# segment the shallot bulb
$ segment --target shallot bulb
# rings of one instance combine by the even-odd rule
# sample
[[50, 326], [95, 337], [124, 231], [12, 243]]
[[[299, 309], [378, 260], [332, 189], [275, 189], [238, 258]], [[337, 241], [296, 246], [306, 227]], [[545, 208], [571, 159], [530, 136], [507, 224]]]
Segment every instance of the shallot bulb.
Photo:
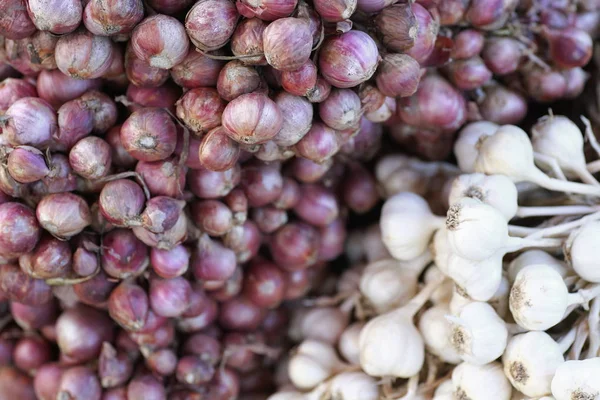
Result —
[[222, 122], [227, 134], [234, 140], [243, 144], [258, 144], [263, 143], [271, 139], [278, 133], [282, 126], [283, 120], [282, 114], [276, 103], [263, 94], [259, 93], [250, 93], [239, 96], [228, 104], [223, 111]]
[[314, 4], [315, 9], [324, 20], [328, 22], [340, 22], [349, 19], [357, 8], [358, 0], [316, 0]]
[[0, 234], [0, 254], [4, 257], [17, 257], [22, 254], [29, 253], [34, 249], [40, 237], [41, 231], [33, 211], [28, 207], [19, 203], [13, 202], [7, 202], [0, 205], [0, 219], [5, 228]]
[[[246, 65], [266, 65], [266, 59], [264, 58], [263, 33], [267, 26], [267, 24], [258, 18], [250, 18], [242, 21], [238, 24], [231, 38], [230, 44], [232, 53], [237, 56], [245, 56], [240, 61]], [[254, 57], [247, 57], [251, 55], [257, 55]]]
[[176, 108], [177, 116], [190, 128], [199, 135], [203, 134], [216, 127], [221, 124], [221, 116], [225, 107], [225, 103], [221, 98], [217, 90], [210, 88], [198, 88], [187, 91], [176, 104]]
[[0, 35], [1, 35], [8, 39], [15, 40], [23, 39], [35, 33], [36, 27], [33, 23], [28, 15], [25, 0], [11, 0], [3, 4], [3, 11], [0, 17]]
[[298, 69], [309, 59], [312, 47], [312, 36], [309, 29], [309, 24], [307, 20], [299, 18], [291, 18], [281, 18], [269, 24], [263, 32], [263, 45], [265, 57], [268, 63], [276, 69], [282, 71], [292, 71]]
[[113, 2], [108, 0], [94, 0], [88, 2], [84, 9], [83, 20], [85, 27], [94, 34], [105, 36], [111, 36], [128, 33], [140, 22], [144, 15], [144, 10], [142, 0], [130, 0], [117, 2]]
[[[375, 23], [380, 37], [383, 43], [389, 50], [397, 52], [402, 52], [409, 49], [414, 46], [419, 30], [416, 18], [411, 4], [403, 3], [394, 4], [387, 7], [387, 2], [383, 2], [386, 3], [380, 13], [378, 13], [375, 19]], [[361, 2], [359, 2], [359, 8], [361, 8]]]
[[31, 97], [26, 97], [17, 100], [10, 106], [4, 115], [0, 119], [0, 126], [2, 126], [2, 132], [10, 144], [14, 146], [23, 145], [28, 145], [39, 148], [43, 148], [50, 144], [52, 137], [57, 133], [57, 119], [56, 114], [51, 105], [41, 98]]
[[114, 49], [109, 38], [101, 36], [97, 36], [85, 30], [76, 32], [61, 37], [57, 42], [55, 56], [58, 69], [66, 75], [79, 79], [92, 79], [101, 77], [110, 69], [114, 56]]
[[185, 24], [185, 28], [188, 35], [193, 44], [201, 51], [212, 51], [224, 46], [228, 42], [236, 27], [239, 18], [239, 14], [234, 3], [228, 0], [202, 0], [196, 2], [186, 15]]
[[19, 146], [11, 151], [8, 157], [7, 162], [8, 171], [12, 178], [21, 183], [31, 183], [43, 178], [49, 174], [50, 170], [46, 163], [43, 153], [39, 150], [33, 147], [27, 146]]
[[132, 49], [137, 57], [149, 63], [151, 66], [163, 69], [169, 69], [183, 61], [188, 53], [189, 45], [189, 41], [184, 27], [177, 19], [164, 15], [158, 14], [147, 18], [137, 25], [132, 34], [131, 39]]
[[418, 62], [413, 58], [405, 54], [397, 54], [391, 53], [384, 56], [376, 76], [377, 87], [385, 96], [394, 97], [405, 97], [413, 95], [417, 90], [421, 75], [421, 69]]
[[55, 236], [61, 238], [67, 239], [79, 233], [86, 227], [91, 224], [91, 214], [88, 206], [84, 199], [77, 195], [70, 193], [58, 193], [48, 195], [41, 200], [36, 209], [36, 214], [41, 226]]
[[72, 32], [78, 27], [82, 20], [83, 6], [81, 0], [54, 0], [50, 1], [38, 0], [27, 0], [27, 9], [32, 21], [39, 30], [45, 31], [49, 31], [54, 34], [63, 34]]
[[81, 176], [87, 179], [93, 180], [101, 178], [107, 175], [110, 169], [112, 162], [111, 147], [107, 142], [100, 138], [93, 136], [87, 136], [75, 144], [69, 153], [69, 162], [74, 171]]
[[121, 143], [127, 152], [137, 159], [143, 161], [157, 161], [165, 159], [173, 153], [175, 149], [177, 137], [177, 129], [169, 114], [165, 110], [156, 108], [143, 108], [132, 113], [122, 126], [120, 132]]

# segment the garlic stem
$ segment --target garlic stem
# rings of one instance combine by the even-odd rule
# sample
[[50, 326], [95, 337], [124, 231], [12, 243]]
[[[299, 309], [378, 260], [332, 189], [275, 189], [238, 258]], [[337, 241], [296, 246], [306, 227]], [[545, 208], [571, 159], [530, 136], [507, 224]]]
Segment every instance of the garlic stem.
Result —
[[538, 228], [526, 227], [515, 225], [508, 225], [508, 229], [509, 235], [517, 237], [525, 237], [534, 233], [538, 231], [539, 230]]
[[579, 194], [595, 196], [600, 196], [600, 187], [587, 184], [577, 183], [578, 182], [563, 181], [555, 178], [551, 178], [535, 167], [526, 175], [527, 179], [546, 189], [555, 191]]
[[414, 316], [423, 306], [430, 298], [437, 288], [442, 284], [445, 279], [445, 275], [440, 275], [433, 280], [426, 284], [417, 295], [412, 298], [407, 304], [395, 310], [411, 319], [414, 317]]
[[539, 161], [544, 164], [548, 165], [557, 178], [562, 181], [566, 181], [568, 180], [564, 174], [557, 160], [554, 158], [540, 153], [534, 152], [534, 160]]
[[580, 166], [582, 167], [573, 168], [573, 170], [577, 175], [584, 183], [596, 186], [600, 186], [600, 182], [592, 175], [585, 166]]
[[580, 322], [577, 327], [575, 340], [567, 356], [567, 360], [580, 360], [582, 350], [587, 340], [589, 332], [587, 325], [587, 321], [583, 320], [585, 321]]
[[596, 160], [591, 162], [586, 165], [589, 172], [593, 174], [594, 173], [600, 172], [600, 160]]
[[573, 327], [562, 337], [558, 340], [556, 341], [558, 345], [560, 350], [563, 354], [568, 351], [574, 342], [576, 337], [577, 327]]
[[507, 242], [506, 252], [514, 252], [529, 247], [536, 248], [544, 248], [561, 247], [564, 241], [562, 239], [552, 238], [539, 238], [531, 239], [531, 235], [524, 238], [514, 237], [510, 237]]
[[589, 341], [588, 348], [585, 358], [592, 358], [597, 357], [600, 349], [600, 298], [597, 297], [592, 300], [590, 310], [588, 317], [588, 323], [590, 335]]
[[547, 227], [540, 230], [526, 237], [526, 239], [535, 239], [539, 238], [552, 236], [563, 233], [568, 232], [588, 222], [600, 219], [600, 212], [595, 212], [579, 219], [562, 224]]
[[586, 214], [591, 213], [596, 211], [600, 211], [600, 206], [574, 205], [568, 205], [566, 206], [533, 206], [535, 207], [520, 206], [517, 210], [516, 217], [524, 218], [536, 216], [576, 215]]

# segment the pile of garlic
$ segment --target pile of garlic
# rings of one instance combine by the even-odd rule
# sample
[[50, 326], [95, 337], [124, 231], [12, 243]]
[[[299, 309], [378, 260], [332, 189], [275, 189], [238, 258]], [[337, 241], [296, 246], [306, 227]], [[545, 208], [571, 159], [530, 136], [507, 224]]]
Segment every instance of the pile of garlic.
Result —
[[[427, 163], [404, 156], [385, 156], [377, 165], [376, 174], [386, 199], [378, 225], [350, 236], [347, 253], [353, 265], [338, 279], [336, 297], [316, 299], [312, 306], [296, 311], [290, 334], [299, 344], [281, 367], [279, 391], [267, 400], [600, 400], [600, 257], [594, 256], [600, 234], [600, 185], [592, 173], [599, 172], [599, 161], [587, 163], [583, 153], [584, 135], [567, 117], [550, 115], [540, 120], [532, 129], [531, 138], [520, 127], [482, 122], [471, 123], [462, 130], [454, 149], [459, 169], [447, 163]], [[600, 155], [600, 149], [587, 123], [587, 137]]]

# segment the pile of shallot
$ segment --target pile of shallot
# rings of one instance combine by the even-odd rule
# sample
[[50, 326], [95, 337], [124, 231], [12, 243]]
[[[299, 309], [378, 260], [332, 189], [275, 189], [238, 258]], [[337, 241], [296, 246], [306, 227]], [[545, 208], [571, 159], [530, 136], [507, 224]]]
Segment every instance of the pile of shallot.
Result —
[[[595, 248], [600, 229], [600, 185], [593, 174], [598, 171], [598, 161], [587, 163], [584, 154], [584, 135], [575, 123], [563, 116], [550, 114], [538, 120], [529, 135], [516, 125], [497, 125], [488, 121], [472, 123], [463, 128], [454, 147], [460, 169], [444, 163], [427, 163], [402, 155], [388, 155], [377, 161], [376, 174], [386, 196], [378, 225], [350, 233], [347, 254], [352, 263], [326, 296], [314, 297], [294, 313], [288, 335], [299, 343], [295, 351], [289, 354], [278, 392], [268, 400], [356, 399], [435, 400], [550, 400], [597, 399], [600, 391], [600, 275]], [[600, 151], [588, 121], [584, 118], [586, 134], [599, 157]], [[310, 325], [317, 317], [323, 320], [321, 326]], [[432, 196], [431, 184], [438, 188]]]
[[[599, 162], [585, 163], [582, 132], [565, 117], [549, 115], [533, 128], [532, 140], [516, 125], [525, 118], [530, 100], [543, 103], [579, 97], [589, 76], [584, 68], [592, 57], [593, 39], [600, 36], [599, 1], [509, 0], [0, 0], [0, 400], [189, 400], [274, 399], [356, 400], [443, 397], [503, 399], [515, 388], [533, 399], [552, 394], [561, 400], [572, 387], [568, 373], [589, 368], [568, 363], [597, 357], [600, 279], [586, 250], [599, 228]], [[539, 342], [548, 347], [522, 362], [516, 359]], [[353, 228], [378, 218], [382, 221], [363, 231]], [[397, 148], [435, 163], [393, 153]], [[578, 386], [578, 396], [591, 396], [592, 388]], [[458, 166], [446, 163], [453, 147]], [[549, 332], [519, 340], [517, 334]]]

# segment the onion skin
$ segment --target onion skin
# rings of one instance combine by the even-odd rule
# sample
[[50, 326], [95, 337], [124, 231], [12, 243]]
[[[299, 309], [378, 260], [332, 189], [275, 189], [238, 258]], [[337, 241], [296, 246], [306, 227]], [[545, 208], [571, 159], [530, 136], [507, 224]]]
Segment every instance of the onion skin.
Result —
[[375, 23], [379, 36], [387, 49], [397, 52], [402, 52], [409, 49], [414, 46], [418, 32], [418, 28], [416, 18], [410, 4], [398, 3], [385, 8], [375, 17]]
[[241, 151], [239, 144], [230, 138], [224, 128], [221, 126], [213, 129], [206, 134], [203, 138], [197, 153], [201, 166], [212, 171], [226, 171], [233, 167], [238, 161]]
[[282, 116], [278, 107], [273, 101], [263, 94], [257, 93], [248, 93], [240, 96], [232, 101], [226, 106], [222, 116], [222, 122], [227, 134], [237, 142], [245, 144], [258, 144], [263, 143], [273, 138], [280, 131], [282, 124]]
[[149, 306], [149, 301], [145, 291], [139, 286], [124, 280], [120, 285], [115, 288], [109, 297], [108, 308], [109, 313], [112, 319], [128, 331], [140, 331], [144, 326], [148, 312]]
[[91, 224], [91, 215], [89, 207], [83, 198], [71, 193], [56, 193], [44, 197], [37, 207], [36, 214], [41, 226], [54, 235], [61, 238], [69, 238], [79, 233], [86, 227]]
[[27, 0], [27, 8], [30, 18], [38, 29], [44, 31], [49, 31], [54, 34], [58, 35], [72, 32], [80, 25], [82, 18], [83, 7], [81, 0], [54, 0], [50, 1], [40, 0]]
[[109, 36], [120, 34], [128, 33], [140, 22], [144, 15], [143, 3], [139, 0], [116, 1], [112, 0], [92, 0], [86, 4], [83, 14], [83, 22], [88, 31], [96, 35]]
[[60, 38], [56, 46], [55, 58], [58, 67], [64, 74], [77, 79], [92, 79], [102, 77], [109, 69], [113, 60], [114, 52], [110, 39], [101, 36], [97, 36], [87, 31], [78, 31]]
[[333, 86], [340, 88], [350, 88], [368, 80], [374, 74], [380, 59], [377, 47], [373, 39], [364, 32], [352, 30], [335, 37], [326, 40], [319, 52], [319, 69], [324, 78]]
[[250, 66], [246, 66], [241, 60], [234, 60], [227, 63], [220, 71], [216, 85], [219, 96], [225, 100], [230, 101], [238, 97], [243, 94], [250, 93], [258, 89], [262, 82], [261, 78], [257, 70]]
[[27, 81], [22, 79], [10, 78], [6, 78], [0, 82], [0, 112], [5, 112], [18, 99], [26, 97], [37, 97], [37, 92], [36, 87]]
[[174, 152], [176, 144], [177, 134], [176, 126], [167, 112], [161, 109], [155, 108], [143, 108], [131, 114], [121, 128], [120, 135], [123, 146], [133, 157], [141, 161], [149, 162], [162, 160], [168, 157]]
[[149, 87], [158, 87], [164, 84], [169, 77], [169, 70], [151, 66], [148, 62], [141, 59], [136, 56], [130, 45], [129, 45], [125, 51], [124, 60], [124, 65], [127, 78], [129, 82], [136, 86]]
[[263, 37], [263, 33], [267, 26], [267, 24], [260, 19], [256, 18], [250, 18], [241, 21], [237, 26], [231, 38], [231, 42], [230, 42], [232, 53], [237, 56], [245, 56], [257, 54], [257, 57], [245, 57], [239, 61], [246, 65], [266, 65], [267, 63], [264, 56]]
[[182, 87], [190, 89], [200, 87], [216, 87], [219, 73], [225, 62], [207, 57], [194, 49], [190, 49], [184, 60], [171, 69], [171, 77], [176, 84]]
[[29, 376], [15, 368], [8, 366], [0, 367], [0, 398], [7, 399], [32, 400], [36, 400], [36, 396], [33, 388], [33, 384], [32, 380]]
[[51, 287], [46, 284], [43, 280], [32, 278], [21, 271], [19, 267], [10, 264], [0, 265], [0, 289], [8, 299], [21, 303], [28, 306], [37, 306], [47, 303], [52, 300], [53, 296]]
[[291, 18], [281, 18], [269, 24], [263, 33], [263, 44], [265, 57], [268, 63], [276, 69], [282, 71], [293, 71], [299, 68], [309, 59], [312, 48], [312, 36], [310, 32], [308, 21], [304, 19]]
[[102, 390], [98, 379], [93, 371], [87, 367], [80, 366], [68, 369], [62, 373], [57, 399], [82, 400], [101, 400]]
[[9, 0], [3, 2], [2, 7], [3, 12], [0, 16], [0, 35], [12, 40], [18, 40], [23, 39], [35, 33], [36, 27], [27, 14], [26, 3], [24, 0]]
[[41, 238], [33, 252], [19, 257], [19, 264], [22, 270], [35, 278], [40, 279], [61, 278], [66, 276], [70, 269], [72, 260], [72, 254], [68, 243], [57, 239], [49, 235], [46, 235]]
[[172, 17], [159, 14], [147, 18], [137, 25], [132, 34], [131, 41], [132, 48], [137, 57], [147, 62], [153, 67], [165, 69], [169, 69], [183, 61], [187, 54], [189, 49], [189, 41], [184, 27], [179, 21]]
[[31, 183], [43, 178], [50, 172], [42, 152], [33, 147], [27, 146], [21, 146], [12, 150], [8, 156], [7, 165], [9, 174], [19, 183]]
[[101, 178], [107, 175], [110, 169], [112, 163], [111, 148], [107, 142], [100, 138], [93, 136], [89, 136], [76, 143], [69, 153], [69, 162], [75, 172], [79, 175], [87, 179], [94, 180]]
[[66, 102], [74, 99], [82, 95], [89, 90], [98, 89], [102, 83], [100, 79], [76, 79], [66, 75], [57, 69], [49, 71], [43, 70], [39, 75], [37, 81], [37, 90], [40, 98], [44, 99], [56, 109]]
[[188, 11], [185, 21], [185, 28], [188, 35], [193, 44], [201, 51], [210, 51], [218, 49], [222, 47], [228, 42], [236, 27], [239, 15], [234, 3], [228, 0], [201, 0], [196, 2], [192, 8]]
[[30, 97], [26, 97], [17, 100], [9, 107], [5, 114], [8, 119], [2, 129], [3, 134], [11, 145], [15, 146], [22, 145], [28, 145], [42, 149], [49, 145], [52, 138], [57, 132], [57, 119], [56, 114], [49, 103], [40, 98]]
[[225, 107], [225, 103], [221, 98], [217, 90], [210, 88], [198, 88], [187, 91], [176, 104], [176, 115], [191, 129], [200, 136], [221, 124], [221, 116]]
[[235, 4], [241, 14], [247, 18], [257, 17], [265, 21], [272, 21], [289, 16], [294, 10], [298, 4], [297, 0], [241, 0]]
[[285, 71], [281, 73], [280, 82], [283, 89], [289, 93], [299, 96], [304, 96], [309, 95], [317, 83], [317, 66], [310, 60], [309, 60], [296, 70], [292, 71]]
[[103, 243], [107, 250], [102, 253], [102, 266], [104, 270], [109, 276], [120, 279], [125, 279], [133, 276], [137, 276], [144, 272], [147, 267], [149, 262], [148, 249], [130, 230], [124, 229], [115, 229], [105, 235]]
[[17, 257], [20, 255], [31, 252], [35, 247], [40, 237], [40, 227], [32, 210], [28, 207], [19, 203], [9, 202], [0, 205], [0, 221], [2, 221], [3, 228], [0, 234], [0, 255], [4, 257]]

